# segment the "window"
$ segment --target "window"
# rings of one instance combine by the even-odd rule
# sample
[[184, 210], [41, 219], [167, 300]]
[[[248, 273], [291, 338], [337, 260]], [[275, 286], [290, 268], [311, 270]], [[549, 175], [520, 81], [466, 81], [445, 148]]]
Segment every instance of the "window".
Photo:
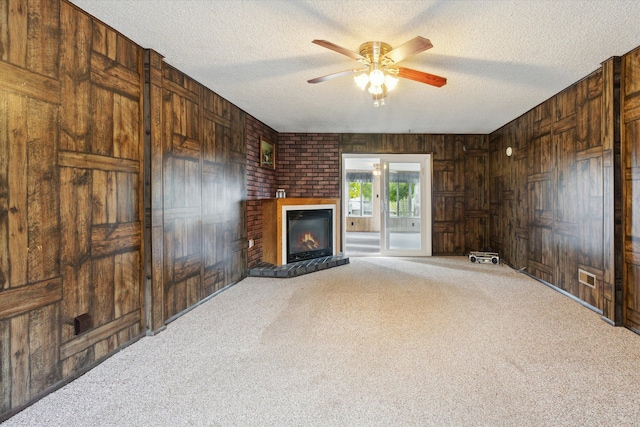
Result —
[[389, 199], [390, 217], [407, 217], [420, 218], [420, 194], [419, 173], [409, 172], [399, 172], [390, 174], [389, 183]]
[[347, 172], [347, 182], [349, 190], [348, 217], [370, 217], [373, 215], [372, 204], [373, 176], [371, 172]]

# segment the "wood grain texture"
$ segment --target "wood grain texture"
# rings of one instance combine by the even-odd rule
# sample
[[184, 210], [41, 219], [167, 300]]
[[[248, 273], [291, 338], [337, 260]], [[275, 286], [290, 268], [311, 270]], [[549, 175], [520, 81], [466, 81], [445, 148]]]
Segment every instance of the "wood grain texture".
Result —
[[144, 234], [145, 250], [145, 269], [144, 301], [146, 324], [151, 331], [158, 331], [164, 324], [164, 310], [163, 245], [164, 237], [163, 202], [164, 194], [162, 190], [163, 180], [163, 149], [162, 132], [163, 120], [161, 104], [162, 100], [162, 56], [151, 50], [144, 50], [144, 76], [145, 80], [144, 95], [146, 107], [144, 111], [144, 160], [145, 168], [144, 205], [146, 229]]
[[[491, 145], [490, 161], [491, 243], [505, 261], [517, 268], [526, 268], [527, 272], [577, 297], [599, 310], [603, 309], [603, 288], [602, 281], [606, 252], [602, 234], [592, 231], [604, 228], [604, 158], [602, 142], [602, 72], [598, 71], [568, 88], [490, 135]], [[578, 266], [599, 276], [595, 289], [578, 283]], [[509, 145], [515, 150], [511, 157], [505, 156], [505, 150]]]
[[[3, 378], [0, 384], [0, 406], [3, 413], [26, 402], [135, 337], [141, 331], [142, 289], [142, 151], [142, 53], [139, 47], [65, 1], [12, 0], [0, 7], [0, 52], [0, 162], [5, 165], [0, 173], [0, 230], [0, 332], [3, 342], [0, 348], [0, 368]], [[72, 320], [83, 312], [91, 315], [94, 329], [101, 327], [100, 341], [76, 340]], [[119, 324], [122, 317], [129, 321], [121, 328], [102, 328], [106, 325]], [[60, 358], [63, 345], [69, 361]]]
[[27, 401], [31, 395], [30, 369], [29, 356], [30, 358], [29, 343], [29, 313], [25, 313], [18, 316], [12, 317], [10, 321], [11, 335], [10, 333], [11, 353], [11, 382], [10, 386], [11, 392], [11, 402], [12, 406], [16, 406]]
[[112, 336], [118, 332], [133, 325], [138, 325], [141, 319], [139, 311], [134, 311], [105, 324], [93, 329], [86, 333], [78, 336], [73, 339], [62, 344], [60, 348], [60, 359], [64, 360]]
[[[9, 172], [8, 166], [0, 169], [0, 271], [0, 291], [6, 289], [10, 286], [10, 273], [9, 240], [10, 235], [9, 230], [9, 207], [10, 201], [8, 188]], [[7, 115], [0, 115], [0, 163], [4, 164], [8, 164], [9, 157], [10, 153], [9, 148], [9, 121]], [[0, 111], [8, 111], [9, 100], [10, 96], [0, 90]]]
[[33, 284], [10, 289], [1, 293], [0, 306], [0, 320], [7, 319], [20, 314], [26, 313], [37, 308], [55, 303], [62, 299], [62, 281], [60, 277]]
[[20, 97], [9, 96], [8, 123], [7, 127], [11, 130], [8, 135], [7, 153], [8, 165], [8, 183], [12, 183], [8, 188], [8, 233], [10, 237], [9, 249], [10, 275], [9, 279], [10, 287], [19, 286], [27, 283], [27, 263], [18, 260], [26, 260], [29, 247], [27, 231], [28, 212], [27, 207], [27, 171], [26, 167], [27, 155], [27, 99]]
[[0, 414], [7, 412], [11, 409], [11, 392], [13, 379], [11, 369], [11, 347], [12, 343], [11, 336], [11, 320], [0, 320]]
[[[162, 249], [162, 262], [152, 263], [163, 268], [154, 278], [161, 280], [163, 292], [162, 321], [166, 321], [222, 287], [240, 280], [246, 273], [247, 241], [246, 210], [246, 145], [244, 135], [245, 120], [243, 112], [171, 66], [163, 63], [160, 71], [149, 62], [146, 66], [150, 73], [148, 79], [151, 83], [151, 72], [161, 71], [162, 79], [155, 82], [163, 88], [149, 86], [150, 105], [149, 124], [160, 118], [149, 140], [150, 156], [159, 159], [163, 170], [157, 172], [156, 185], [161, 182], [161, 187], [152, 188], [149, 203], [162, 208], [162, 223], [156, 226], [156, 237], [162, 235], [162, 242], [156, 241], [156, 246]], [[155, 325], [159, 325], [158, 313], [153, 313]], [[152, 61], [154, 55], [148, 54], [148, 60]], [[157, 282], [152, 287], [157, 294]]]
[[638, 220], [640, 207], [640, 49], [636, 49], [623, 57], [621, 69], [622, 79], [621, 155], [622, 185], [622, 213], [623, 267], [623, 282], [624, 292], [623, 315], [623, 324], [640, 332], [640, 225]]

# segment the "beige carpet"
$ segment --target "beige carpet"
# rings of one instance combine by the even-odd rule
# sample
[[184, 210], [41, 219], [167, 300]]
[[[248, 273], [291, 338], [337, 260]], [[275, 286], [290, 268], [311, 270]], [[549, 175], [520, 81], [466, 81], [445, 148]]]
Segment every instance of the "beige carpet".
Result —
[[75, 381], [8, 420], [2, 427], [20, 426], [534, 426], [640, 426], [640, 336], [626, 329], [609, 326], [595, 313], [546, 286], [507, 267], [472, 264], [464, 257], [433, 258], [352, 258], [348, 265], [290, 279], [248, 278], [171, 323], [163, 333], [140, 340]]

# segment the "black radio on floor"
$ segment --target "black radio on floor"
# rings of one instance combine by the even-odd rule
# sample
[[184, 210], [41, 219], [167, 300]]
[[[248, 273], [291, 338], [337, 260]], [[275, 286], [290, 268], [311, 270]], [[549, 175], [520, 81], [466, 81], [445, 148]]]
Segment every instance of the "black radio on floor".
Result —
[[481, 252], [478, 251], [474, 252], [469, 252], [469, 260], [474, 263], [484, 263], [499, 264], [499, 257], [498, 253], [488, 252]]

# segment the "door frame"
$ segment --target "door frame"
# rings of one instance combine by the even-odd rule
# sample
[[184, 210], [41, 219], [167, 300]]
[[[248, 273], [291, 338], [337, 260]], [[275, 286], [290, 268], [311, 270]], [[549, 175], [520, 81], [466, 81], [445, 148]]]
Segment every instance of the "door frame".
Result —
[[[421, 218], [421, 246], [424, 250], [418, 251], [383, 251], [382, 242], [383, 224], [381, 224], [381, 245], [380, 249], [381, 256], [432, 256], [432, 239], [433, 221], [432, 217], [433, 203], [432, 197], [433, 191], [432, 187], [433, 179], [433, 157], [430, 153], [407, 154], [356, 153], [342, 153], [341, 158], [340, 190], [342, 195], [341, 224], [341, 243], [342, 249], [346, 254], [346, 236], [348, 204], [348, 190], [345, 186], [346, 178], [346, 160], [352, 158], [377, 158], [382, 166], [383, 159], [393, 162], [417, 162], [421, 162]], [[385, 221], [383, 209], [380, 209], [380, 222]], [[383, 191], [380, 187], [381, 205], [384, 201]], [[385, 177], [381, 176], [381, 188]]]
[[[382, 256], [431, 256], [432, 254], [432, 180], [432, 159], [431, 154], [389, 154], [391, 155], [380, 155], [380, 161], [383, 178], [380, 185], [384, 187], [381, 192], [381, 204], [385, 206], [380, 212], [381, 230], [381, 246], [380, 250]], [[388, 169], [387, 167], [389, 163], [420, 163], [420, 226], [421, 246], [421, 250], [398, 250], [386, 249], [388, 212]]]

